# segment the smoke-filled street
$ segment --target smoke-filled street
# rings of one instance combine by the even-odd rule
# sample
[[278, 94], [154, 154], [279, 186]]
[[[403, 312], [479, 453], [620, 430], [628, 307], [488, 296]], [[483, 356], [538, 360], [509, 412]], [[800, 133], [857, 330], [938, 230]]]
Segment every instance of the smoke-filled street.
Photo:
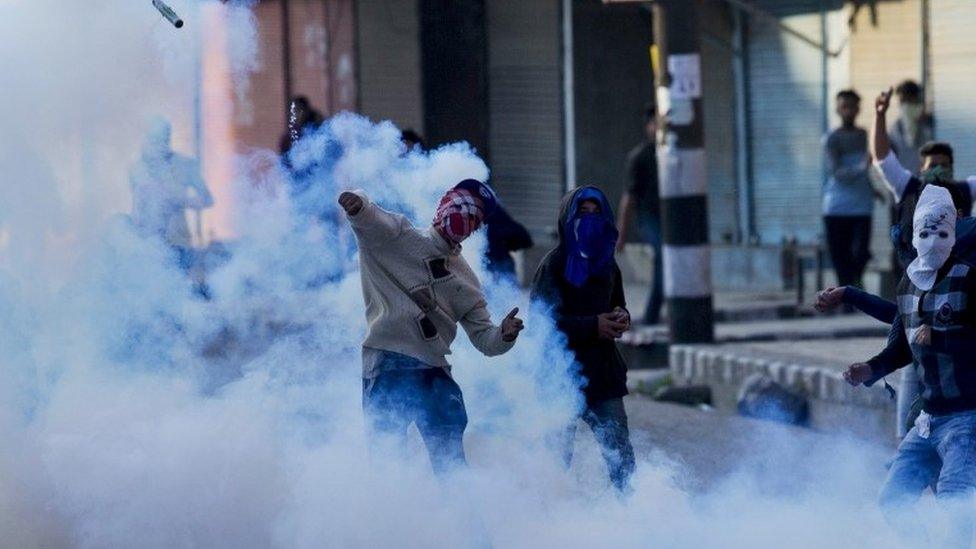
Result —
[[811, 1], [735, 0], [91, 0], [0, 0], [0, 541], [14, 548], [522, 548], [969, 547], [976, 522], [976, 246], [973, 81], [968, 61], [976, 52], [976, 5], [962, 0]]

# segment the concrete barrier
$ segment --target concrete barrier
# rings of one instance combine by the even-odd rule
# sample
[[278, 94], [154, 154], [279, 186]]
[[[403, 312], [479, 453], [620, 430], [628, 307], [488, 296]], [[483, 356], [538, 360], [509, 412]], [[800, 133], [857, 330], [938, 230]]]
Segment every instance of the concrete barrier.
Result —
[[810, 408], [810, 427], [817, 430], [842, 432], [880, 442], [893, 441], [895, 426], [895, 404], [880, 384], [870, 388], [849, 386], [842, 378], [840, 371], [833, 367], [798, 364], [739, 354], [722, 345], [671, 345], [669, 353], [669, 366], [673, 382], [679, 385], [694, 385], [703, 384], [711, 386], [714, 406], [721, 411], [735, 414], [737, 394], [744, 380], [753, 373], [764, 373], [780, 383], [803, 392], [808, 400]]

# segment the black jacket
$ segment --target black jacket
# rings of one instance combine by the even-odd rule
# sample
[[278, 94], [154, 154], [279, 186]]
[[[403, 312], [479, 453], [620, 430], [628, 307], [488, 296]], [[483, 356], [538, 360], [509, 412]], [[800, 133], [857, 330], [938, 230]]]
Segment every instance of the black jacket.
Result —
[[503, 207], [498, 206], [485, 221], [488, 243], [486, 253], [487, 264], [490, 271], [509, 268], [514, 272], [514, 264], [510, 252], [533, 247], [533, 242], [531, 236], [524, 226], [515, 221]]
[[533, 301], [540, 300], [549, 308], [559, 330], [565, 334], [568, 340], [568, 347], [574, 354], [586, 382], [583, 391], [589, 404], [612, 398], [622, 397], [628, 393], [626, 383], [627, 367], [614, 341], [600, 339], [598, 335], [597, 315], [610, 312], [616, 307], [626, 308], [621, 273], [614, 261], [602, 275], [591, 276], [581, 288], [574, 287], [566, 280], [564, 274], [566, 255], [562, 247], [564, 227], [573, 192], [563, 200], [558, 222], [560, 244], [546, 255], [535, 274], [531, 292]]

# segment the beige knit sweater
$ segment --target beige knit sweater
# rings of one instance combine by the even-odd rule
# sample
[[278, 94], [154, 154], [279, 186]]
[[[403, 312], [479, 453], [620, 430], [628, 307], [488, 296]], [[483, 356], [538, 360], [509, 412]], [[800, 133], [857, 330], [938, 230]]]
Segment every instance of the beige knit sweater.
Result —
[[[422, 230], [415, 228], [404, 216], [386, 211], [371, 202], [363, 191], [355, 191], [364, 201], [363, 209], [349, 219], [356, 236], [360, 252], [360, 267], [368, 328], [363, 347], [395, 352], [412, 357], [430, 366], [450, 368], [446, 359], [460, 323], [477, 349], [487, 356], [501, 355], [511, 349], [515, 342], [503, 341], [500, 327], [492, 323], [478, 278], [460, 254], [460, 246], [452, 246], [433, 228]], [[433, 296], [439, 308], [426, 314], [436, 327], [437, 335], [426, 339], [420, 327], [419, 320], [423, 314], [417, 304], [398, 287], [397, 282], [411, 293], [418, 292]], [[364, 378], [376, 374], [364, 370]]]

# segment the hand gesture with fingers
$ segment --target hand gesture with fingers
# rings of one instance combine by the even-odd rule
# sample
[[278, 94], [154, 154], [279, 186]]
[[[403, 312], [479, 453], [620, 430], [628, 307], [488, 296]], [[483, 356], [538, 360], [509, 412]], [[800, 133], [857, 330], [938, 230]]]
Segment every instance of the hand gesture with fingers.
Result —
[[509, 342], [516, 340], [519, 334], [524, 328], [523, 321], [516, 316], [519, 311], [519, 307], [515, 307], [502, 321], [501, 326], [502, 337], [504, 341]]
[[890, 105], [890, 101], [893, 93], [893, 88], [889, 87], [888, 91], [882, 91], [875, 101], [875, 108], [878, 115], [883, 116], [885, 115]]

